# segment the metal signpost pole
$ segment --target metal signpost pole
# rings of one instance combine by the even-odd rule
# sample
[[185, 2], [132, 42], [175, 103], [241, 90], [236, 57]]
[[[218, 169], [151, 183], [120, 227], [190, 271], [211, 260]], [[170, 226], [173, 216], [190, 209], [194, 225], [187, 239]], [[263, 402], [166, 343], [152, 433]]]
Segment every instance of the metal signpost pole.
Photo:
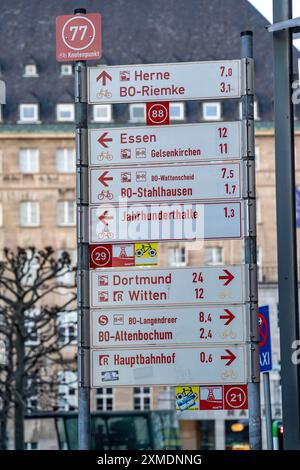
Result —
[[[284, 450], [300, 450], [300, 372], [299, 365], [292, 362], [293, 343], [299, 339], [298, 286], [295, 195], [294, 129], [294, 120], [293, 105], [291, 97], [292, 63], [292, 41], [291, 32], [288, 28], [281, 31], [274, 32], [274, 90], [275, 112], [275, 145], [276, 179], [277, 232], [278, 254], [278, 278], [281, 364], [283, 421], [284, 435]], [[292, 0], [273, 0], [273, 23], [278, 22], [292, 18]]]
[[[81, 450], [90, 450], [91, 431], [90, 414], [90, 362], [89, 303], [89, 256], [88, 233], [88, 140], [87, 117], [87, 70], [86, 61], [78, 61], [75, 65], [75, 109], [76, 131], [76, 166], [77, 224], [77, 270], [78, 332], [78, 448]], [[75, 9], [74, 14], [86, 14], [86, 9]]]
[[272, 409], [271, 404], [270, 383], [270, 379], [269, 372], [262, 373], [263, 377], [264, 396], [265, 412], [266, 426], [267, 448], [269, 450], [273, 450], [272, 424]]
[[246, 95], [242, 96], [242, 101], [243, 119], [247, 121], [247, 154], [244, 158], [247, 170], [247, 194], [245, 199], [248, 222], [248, 233], [244, 239], [244, 263], [249, 266], [250, 315], [251, 365], [251, 376], [248, 385], [249, 415], [249, 441], [251, 450], [257, 450], [261, 449], [261, 421], [260, 388], [259, 353], [258, 306], [257, 269], [256, 221], [255, 179], [254, 117], [253, 112], [254, 97], [253, 84], [253, 36], [252, 31], [245, 31], [241, 33], [241, 58], [245, 60], [245, 69], [247, 84]]

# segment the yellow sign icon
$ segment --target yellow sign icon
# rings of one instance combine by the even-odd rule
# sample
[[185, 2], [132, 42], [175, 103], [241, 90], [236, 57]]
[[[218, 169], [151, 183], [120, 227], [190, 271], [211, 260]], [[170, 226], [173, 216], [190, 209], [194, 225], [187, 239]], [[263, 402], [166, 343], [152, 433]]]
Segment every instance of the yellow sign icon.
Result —
[[155, 243], [148, 242], [144, 243], [136, 243], [134, 247], [135, 253], [135, 265], [138, 266], [157, 265], [158, 263], [158, 243]]
[[195, 410], [199, 410], [199, 386], [189, 386], [185, 385], [187, 386], [175, 387], [175, 395], [176, 411]]

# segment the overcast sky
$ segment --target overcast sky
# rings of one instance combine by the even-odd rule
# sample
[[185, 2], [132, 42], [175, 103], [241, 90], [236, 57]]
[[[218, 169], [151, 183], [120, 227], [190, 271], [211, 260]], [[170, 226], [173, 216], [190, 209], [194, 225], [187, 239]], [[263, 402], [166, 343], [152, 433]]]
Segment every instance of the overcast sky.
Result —
[[[272, 23], [273, 13], [273, 0], [248, 0], [257, 10], [267, 18], [270, 23]], [[293, 17], [300, 17], [300, 1], [298, 0], [293, 0]], [[294, 41], [296, 47], [300, 50], [300, 39], [296, 41]]]

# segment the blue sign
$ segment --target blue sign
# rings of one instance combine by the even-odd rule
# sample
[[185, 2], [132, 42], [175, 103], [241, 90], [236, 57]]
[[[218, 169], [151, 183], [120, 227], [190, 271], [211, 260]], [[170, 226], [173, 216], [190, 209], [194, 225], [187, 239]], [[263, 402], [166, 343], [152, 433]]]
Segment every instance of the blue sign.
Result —
[[296, 227], [299, 228], [300, 228], [300, 188], [296, 188]]
[[259, 307], [259, 337], [260, 359], [260, 372], [269, 372], [272, 368], [272, 364], [271, 341], [270, 323], [269, 312], [269, 306]]

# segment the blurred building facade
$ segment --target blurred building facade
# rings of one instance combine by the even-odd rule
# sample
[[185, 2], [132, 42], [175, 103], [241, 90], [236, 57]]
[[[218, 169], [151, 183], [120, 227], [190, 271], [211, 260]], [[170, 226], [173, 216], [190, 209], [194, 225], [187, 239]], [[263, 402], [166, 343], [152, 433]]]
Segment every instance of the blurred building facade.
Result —
[[[57, 251], [68, 250], [76, 262], [76, 233], [74, 117], [73, 71], [72, 64], [58, 64], [55, 60], [55, 16], [72, 13], [69, 2], [32, 0], [28, 9], [24, 12], [21, 0], [3, 0], [0, 39], [0, 43], [6, 47], [0, 50], [0, 73], [7, 86], [7, 103], [0, 111], [0, 247], [53, 246]], [[90, 12], [101, 11], [103, 24], [103, 58], [99, 63], [114, 64], [169, 62], [239, 58], [239, 35], [242, 30], [254, 30], [256, 75], [255, 96], [256, 142], [259, 297], [260, 305], [269, 304], [271, 309], [274, 370], [271, 375], [274, 419], [281, 416], [280, 381], [280, 359], [277, 312], [276, 214], [275, 209], [275, 177], [272, 78], [272, 39], [265, 30], [266, 21], [246, 0], [240, 1], [238, 10], [235, 0], [176, 0], [163, 0], [149, 3], [136, 0], [118, 0], [101, 4], [96, 0], [75, 0], [71, 8], [84, 7]], [[236, 241], [218, 241], [203, 243], [160, 243], [159, 258], [161, 266], [209, 265], [240, 263], [243, 259], [242, 244]], [[196, 415], [191, 411], [180, 414], [180, 424], [184, 446], [188, 449], [226, 448], [227, 429], [234, 420], [247, 420], [247, 412], [209, 412]], [[92, 391], [92, 408], [100, 410], [115, 410], [168, 408], [174, 406], [173, 388], [145, 387], [124, 389], [103, 388]], [[201, 122], [240, 119], [240, 108], [238, 102], [194, 102], [172, 102], [170, 111], [172, 123]], [[145, 124], [145, 108], [142, 103], [125, 105], [101, 105], [89, 107], [89, 122], [90, 128]], [[28, 425], [26, 438], [29, 448], [55, 448], [55, 433], [40, 423], [32, 421]], [[74, 379], [66, 373], [61, 386], [61, 400], [57, 407], [64, 410], [76, 410], [76, 390], [68, 385]], [[76, 326], [71, 323], [63, 326], [62, 339], [72, 337], [76, 342]], [[296, 155], [300, 155], [300, 129], [296, 131]], [[297, 179], [300, 168], [297, 160]]]

